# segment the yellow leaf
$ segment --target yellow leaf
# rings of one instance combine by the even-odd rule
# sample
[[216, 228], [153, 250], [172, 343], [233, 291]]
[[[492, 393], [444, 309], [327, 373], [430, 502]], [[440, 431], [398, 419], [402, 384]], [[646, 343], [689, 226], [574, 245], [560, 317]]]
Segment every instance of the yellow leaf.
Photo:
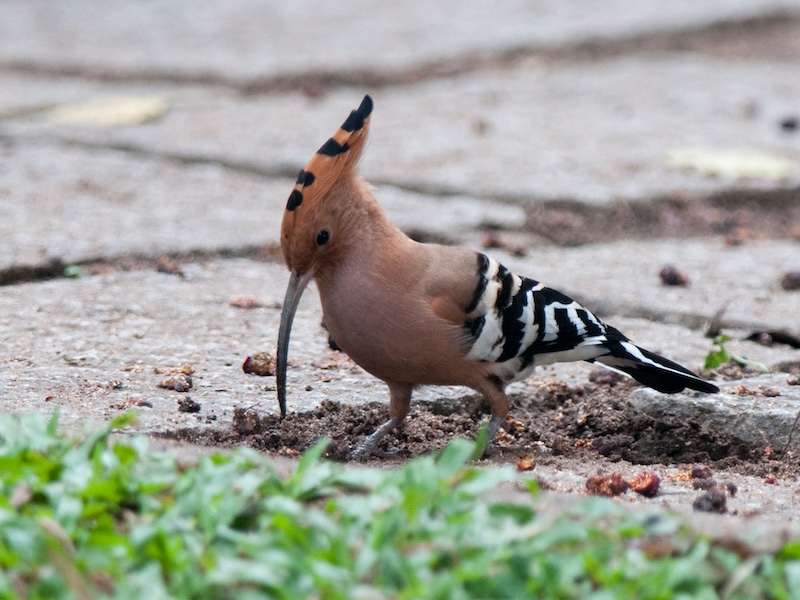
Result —
[[716, 177], [730, 177], [738, 179], [753, 179], [778, 180], [790, 177], [797, 167], [793, 162], [783, 157], [754, 149], [729, 149], [725, 150], [698, 148], [679, 148], [668, 151], [667, 165], [677, 168], [695, 172], [702, 175]]
[[96, 98], [83, 102], [61, 106], [47, 111], [44, 116], [51, 122], [57, 124], [106, 126], [136, 125], [157, 119], [164, 115], [168, 108], [168, 104], [163, 98], [157, 97], [135, 96], [113, 97]]

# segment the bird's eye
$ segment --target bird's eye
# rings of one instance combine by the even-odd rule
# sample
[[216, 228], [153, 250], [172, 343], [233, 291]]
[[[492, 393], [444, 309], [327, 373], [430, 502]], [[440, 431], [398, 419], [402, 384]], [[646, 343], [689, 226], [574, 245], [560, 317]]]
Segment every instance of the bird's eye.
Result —
[[317, 234], [316, 241], [317, 246], [322, 246], [326, 244], [329, 240], [330, 236], [328, 229], [323, 229]]

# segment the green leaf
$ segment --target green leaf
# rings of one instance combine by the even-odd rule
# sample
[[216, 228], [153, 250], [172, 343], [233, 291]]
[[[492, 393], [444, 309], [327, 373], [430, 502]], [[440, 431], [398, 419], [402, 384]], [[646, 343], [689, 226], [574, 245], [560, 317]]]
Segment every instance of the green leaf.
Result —
[[[800, 598], [800, 542], [791, 541], [775, 552], [743, 559], [695, 533], [679, 515], [631, 513], [612, 500], [593, 498], [540, 513], [536, 481], [519, 477], [511, 466], [482, 468], [468, 464], [480, 444], [456, 439], [436, 457], [425, 456], [393, 469], [347, 468], [322, 460], [325, 440], [304, 454], [289, 477], [278, 476], [265, 458], [250, 449], [221, 452], [186, 465], [173, 455], [149, 452], [143, 438], [109, 439], [109, 432], [126, 423], [116, 419], [105, 427], [73, 437], [57, 434], [57, 422], [40, 415], [0, 416], [0, 598], [108, 597], [129, 598], [379, 598], [638, 598]], [[533, 491], [517, 505], [493, 490], [507, 480]], [[649, 536], [668, 537], [669, 552], [651, 555], [645, 550]]]
[[436, 460], [436, 470], [439, 476], [446, 478], [453, 477], [474, 457], [477, 443], [461, 438], [455, 438], [444, 449]]
[[79, 265], [66, 265], [63, 272], [64, 277], [69, 278], [79, 278], [83, 276], [83, 268]]

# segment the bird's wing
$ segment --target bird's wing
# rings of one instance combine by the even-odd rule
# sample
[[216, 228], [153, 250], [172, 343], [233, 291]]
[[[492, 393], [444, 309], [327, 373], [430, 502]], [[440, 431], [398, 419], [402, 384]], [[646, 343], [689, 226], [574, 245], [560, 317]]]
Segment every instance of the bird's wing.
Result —
[[589, 360], [606, 352], [600, 346], [605, 340], [606, 327], [597, 317], [571, 298], [536, 281], [516, 275], [493, 259], [480, 254], [478, 264], [478, 276], [472, 299], [467, 307], [464, 325], [473, 341], [467, 357], [474, 360], [500, 362], [521, 358], [520, 370], [532, 365], [565, 360]]
[[718, 392], [717, 387], [700, 379], [684, 367], [636, 345], [617, 329], [607, 325], [582, 305], [564, 294], [533, 280], [517, 276], [496, 261], [484, 255], [479, 255], [478, 278], [471, 302], [465, 309], [466, 317], [463, 326], [473, 341], [466, 358], [506, 364], [505, 374], [508, 380], [524, 377], [537, 365], [582, 360], [597, 362], [629, 374], [642, 383], [660, 391], [674, 393], [687, 387], [704, 392]]

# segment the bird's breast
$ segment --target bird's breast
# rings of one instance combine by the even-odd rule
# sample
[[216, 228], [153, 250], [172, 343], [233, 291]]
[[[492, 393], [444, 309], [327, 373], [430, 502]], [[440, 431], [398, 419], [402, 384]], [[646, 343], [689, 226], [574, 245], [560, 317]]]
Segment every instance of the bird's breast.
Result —
[[367, 371], [383, 380], [407, 382], [417, 384], [464, 384], [466, 364], [462, 329], [433, 314], [422, 289], [407, 282], [402, 285], [381, 275], [370, 276], [361, 273], [353, 276], [343, 275], [336, 280], [322, 283], [319, 288], [326, 326], [336, 343], [358, 364]]

